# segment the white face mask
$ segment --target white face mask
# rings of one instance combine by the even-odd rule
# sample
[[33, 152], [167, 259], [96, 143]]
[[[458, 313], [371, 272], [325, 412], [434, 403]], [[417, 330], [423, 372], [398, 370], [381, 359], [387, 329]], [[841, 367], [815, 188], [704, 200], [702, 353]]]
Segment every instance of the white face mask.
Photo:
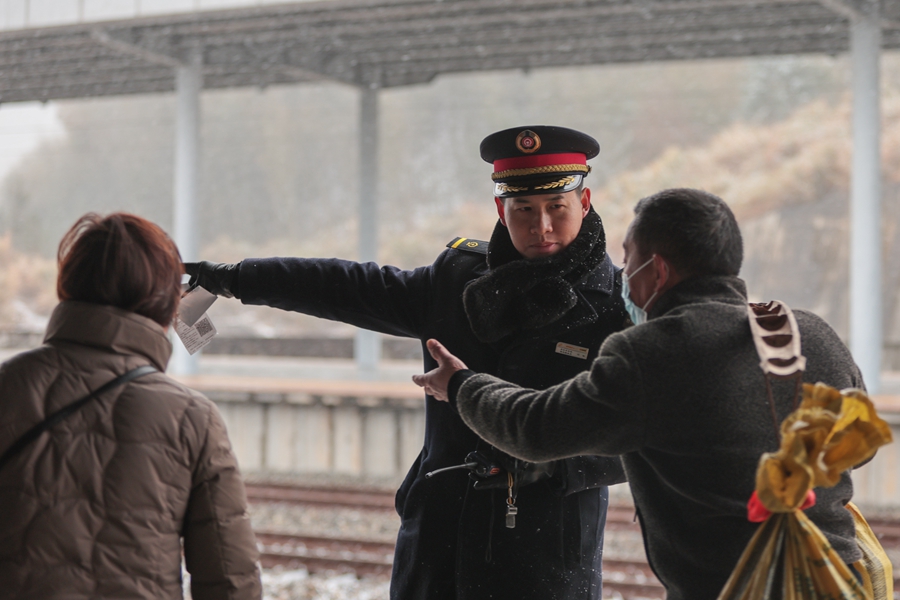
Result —
[[646, 302], [643, 307], [636, 306], [630, 297], [630, 292], [629, 279], [653, 261], [652, 255], [649, 260], [644, 263], [629, 275], [625, 274], [624, 269], [622, 273], [622, 295], [626, 309], [633, 323], [637, 325], [647, 322], [647, 313], [645, 309], [656, 296], [658, 292], [655, 292]]

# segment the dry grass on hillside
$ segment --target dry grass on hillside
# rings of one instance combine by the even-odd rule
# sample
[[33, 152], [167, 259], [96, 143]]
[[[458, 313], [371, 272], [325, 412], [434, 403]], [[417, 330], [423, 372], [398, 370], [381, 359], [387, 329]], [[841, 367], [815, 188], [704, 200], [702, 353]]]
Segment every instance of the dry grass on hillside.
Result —
[[10, 235], [0, 237], [0, 329], [10, 330], [21, 329], [32, 331], [42, 326], [42, 318], [48, 315], [57, 302], [55, 286], [57, 271], [55, 260], [20, 253], [13, 248]]
[[[667, 188], [678, 187], [700, 188], [719, 195], [731, 205], [739, 220], [750, 220], [778, 207], [811, 202], [837, 190], [846, 192], [849, 188], [852, 156], [851, 111], [849, 97], [835, 107], [819, 100], [805, 106], [780, 123], [764, 126], [739, 123], [728, 127], [704, 145], [691, 148], [669, 147], [653, 162], [641, 169], [620, 174], [595, 193], [595, 205], [600, 207], [611, 232], [618, 242], [632, 215], [632, 208], [638, 199]], [[883, 125], [882, 131], [884, 181], [900, 182], [900, 90], [886, 90], [882, 98]]]

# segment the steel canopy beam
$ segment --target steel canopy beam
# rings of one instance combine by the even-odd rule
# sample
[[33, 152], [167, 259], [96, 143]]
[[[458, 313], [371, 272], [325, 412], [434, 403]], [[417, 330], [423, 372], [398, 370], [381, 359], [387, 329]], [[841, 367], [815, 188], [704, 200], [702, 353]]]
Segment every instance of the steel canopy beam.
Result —
[[[648, 0], [639, 3], [610, 0], [334, 0], [162, 16], [91, 24], [0, 32], [0, 101], [39, 100], [174, 90], [173, 70], [195, 47], [202, 53], [204, 88], [259, 86], [326, 79], [353, 85], [390, 87], [424, 83], [442, 73], [629, 62], [804, 53], [840, 53], [849, 51], [849, 22], [841, 10], [846, 0]], [[889, 26], [884, 35], [885, 48], [900, 48], [900, 27]], [[882, 15], [900, 15], [900, 0], [885, 0]], [[101, 70], [83, 68], [94, 60]], [[160, 74], [168, 68], [170, 83]]]

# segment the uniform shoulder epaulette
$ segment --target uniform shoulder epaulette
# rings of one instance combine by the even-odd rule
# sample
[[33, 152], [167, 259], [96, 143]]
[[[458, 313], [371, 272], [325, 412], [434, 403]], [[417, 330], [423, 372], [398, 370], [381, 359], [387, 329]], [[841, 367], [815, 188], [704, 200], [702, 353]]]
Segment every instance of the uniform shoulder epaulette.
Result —
[[447, 244], [447, 247], [481, 254], [487, 254], [489, 242], [462, 237], [456, 237]]

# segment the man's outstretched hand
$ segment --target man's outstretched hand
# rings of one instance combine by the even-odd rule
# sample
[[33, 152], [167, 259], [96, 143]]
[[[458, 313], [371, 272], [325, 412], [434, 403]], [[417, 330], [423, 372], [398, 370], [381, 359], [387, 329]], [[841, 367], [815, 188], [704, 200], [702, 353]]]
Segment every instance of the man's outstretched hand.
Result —
[[426, 344], [430, 354], [438, 362], [438, 368], [421, 375], [415, 375], [411, 378], [418, 386], [423, 387], [426, 393], [441, 401], [448, 401], [448, 384], [452, 375], [458, 371], [467, 369], [466, 365], [458, 358], [450, 353], [441, 343], [434, 339], [429, 339]]
[[190, 275], [190, 287], [201, 286], [211, 293], [219, 296], [240, 298], [238, 279], [240, 264], [215, 263], [207, 261], [193, 262], [183, 263], [185, 273]]

